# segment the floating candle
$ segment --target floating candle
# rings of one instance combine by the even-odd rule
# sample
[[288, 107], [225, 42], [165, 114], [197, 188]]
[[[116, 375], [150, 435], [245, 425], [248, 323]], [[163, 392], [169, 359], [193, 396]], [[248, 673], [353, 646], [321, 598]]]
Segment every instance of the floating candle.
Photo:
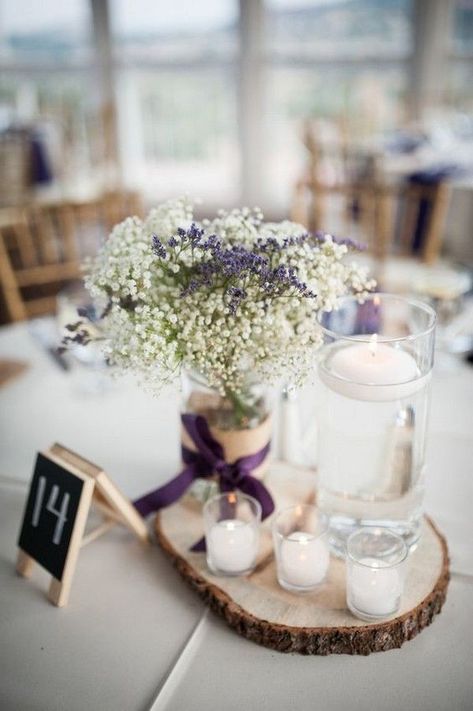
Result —
[[379, 343], [374, 333], [369, 342], [357, 342], [338, 346], [334, 351], [328, 363], [328, 368], [320, 368], [320, 376], [327, 386], [341, 394], [354, 399], [383, 401], [404, 398], [415, 392], [425, 384], [425, 378], [420, 378], [417, 364], [413, 356], [406, 351], [386, 343]]

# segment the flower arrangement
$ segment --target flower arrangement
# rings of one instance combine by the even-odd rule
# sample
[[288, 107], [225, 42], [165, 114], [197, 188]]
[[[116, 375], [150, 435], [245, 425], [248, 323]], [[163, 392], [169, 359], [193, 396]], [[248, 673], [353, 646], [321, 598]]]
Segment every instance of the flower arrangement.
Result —
[[[322, 338], [315, 319], [316, 311], [336, 308], [339, 297], [351, 291], [362, 298], [374, 285], [362, 268], [346, 260], [347, 254], [358, 247], [348, 240], [338, 241], [326, 234], [310, 235], [302, 226], [289, 222], [267, 223], [258, 209], [220, 211], [217, 217], [198, 224], [193, 217], [193, 203], [184, 198], [164, 203], [151, 211], [144, 221], [132, 216], [115, 227], [96, 258], [87, 267], [86, 286], [93, 297], [103, 304], [102, 329], [106, 338], [104, 348], [108, 361], [122, 369], [130, 369], [144, 376], [145, 380], [160, 386], [175, 378], [182, 368], [196, 370], [223, 396], [235, 401], [244, 390], [249, 374], [261, 381], [273, 382], [281, 376], [300, 385], [307, 376]], [[83, 342], [88, 333], [76, 323], [68, 340]]]

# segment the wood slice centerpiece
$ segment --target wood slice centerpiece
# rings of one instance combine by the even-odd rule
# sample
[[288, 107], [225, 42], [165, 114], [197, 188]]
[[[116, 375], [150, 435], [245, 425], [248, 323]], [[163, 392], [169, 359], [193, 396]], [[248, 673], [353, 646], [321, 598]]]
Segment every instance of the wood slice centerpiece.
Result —
[[[205, 554], [190, 552], [190, 546], [203, 535], [201, 505], [189, 495], [156, 516], [155, 528], [158, 542], [183, 577], [204, 601], [240, 634], [262, 645], [278, 651], [320, 655], [333, 654], [368, 654], [400, 647], [406, 641], [411, 639], [432, 622], [444, 604], [449, 578], [449, 561], [446, 541], [429, 518], [424, 519], [420, 541], [415, 551], [411, 553], [401, 610], [394, 617], [371, 623], [358, 620], [346, 609], [345, 590], [345, 562], [332, 556], [327, 581], [315, 592], [298, 595], [287, 592], [278, 585], [271, 544], [270, 519], [263, 523], [261, 552], [257, 568], [246, 577], [217, 577], [207, 569]], [[315, 478], [314, 472], [282, 463], [273, 463], [266, 481], [279, 509], [299, 503], [310, 503], [314, 500]]]

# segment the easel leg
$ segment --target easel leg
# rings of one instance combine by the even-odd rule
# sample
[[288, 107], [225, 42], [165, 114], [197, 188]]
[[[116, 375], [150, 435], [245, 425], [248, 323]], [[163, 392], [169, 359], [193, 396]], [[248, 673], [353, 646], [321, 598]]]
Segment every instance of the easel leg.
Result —
[[87, 535], [83, 537], [81, 544], [81, 548], [87, 545], [91, 542], [95, 540], [116, 525], [116, 520], [106, 519], [98, 526]]
[[23, 577], [28, 578], [31, 576], [34, 565], [34, 559], [32, 558], [22, 550], [20, 548], [17, 559], [16, 568], [17, 573]]
[[66, 581], [60, 581], [53, 577], [52, 577], [49, 589], [48, 596], [49, 600], [55, 605], [59, 607], [63, 607], [67, 604], [69, 596], [71, 579], [70, 580], [70, 575]]

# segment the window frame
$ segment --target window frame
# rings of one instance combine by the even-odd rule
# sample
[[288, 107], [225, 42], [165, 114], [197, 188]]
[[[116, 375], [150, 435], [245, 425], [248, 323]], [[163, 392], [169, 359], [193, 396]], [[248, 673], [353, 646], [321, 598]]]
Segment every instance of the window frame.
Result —
[[[10, 62], [0, 57], [0, 71], [6, 75], [27, 75], [33, 79], [55, 73], [77, 75], [92, 74], [93, 90], [98, 97], [117, 104], [118, 75], [123, 70], [145, 70], [173, 72], [218, 68], [237, 72], [236, 89], [237, 116], [239, 124], [238, 147], [240, 158], [240, 190], [239, 201], [245, 203], [257, 203], [264, 198], [263, 190], [265, 156], [270, 148], [265, 144], [264, 125], [265, 101], [265, 74], [270, 67], [287, 67], [290, 59], [290, 67], [324, 71], [327, 64], [341, 68], [356, 65], [360, 67], [375, 65], [384, 68], [404, 66], [409, 78], [408, 92], [411, 118], [420, 118], [427, 104], [432, 84], [432, 73], [427, 67], [435, 67], [436, 81], [455, 62], [473, 63], [473, 52], [454, 52], [451, 42], [448, 52], [436, 39], [439, 17], [447, 17], [451, 31], [453, 0], [413, 0], [413, 25], [414, 51], [407, 56], [396, 55], [379, 57], [361, 56], [335, 58], [271, 55], [264, 49], [264, 27], [266, 10], [264, 0], [238, 0], [239, 10], [237, 58], [227, 60], [216, 57], [201, 58], [191, 63], [184, 61], [169, 62], [151, 59], [121, 59], [114, 56], [110, 11], [110, 0], [90, 0], [93, 37], [92, 55], [91, 60], [55, 62]], [[124, 124], [118, 120], [118, 129], [122, 137], [116, 142], [127, 144], [123, 138]], [[426, 24], [425, 19], [436, 11], [437, 19]]]

